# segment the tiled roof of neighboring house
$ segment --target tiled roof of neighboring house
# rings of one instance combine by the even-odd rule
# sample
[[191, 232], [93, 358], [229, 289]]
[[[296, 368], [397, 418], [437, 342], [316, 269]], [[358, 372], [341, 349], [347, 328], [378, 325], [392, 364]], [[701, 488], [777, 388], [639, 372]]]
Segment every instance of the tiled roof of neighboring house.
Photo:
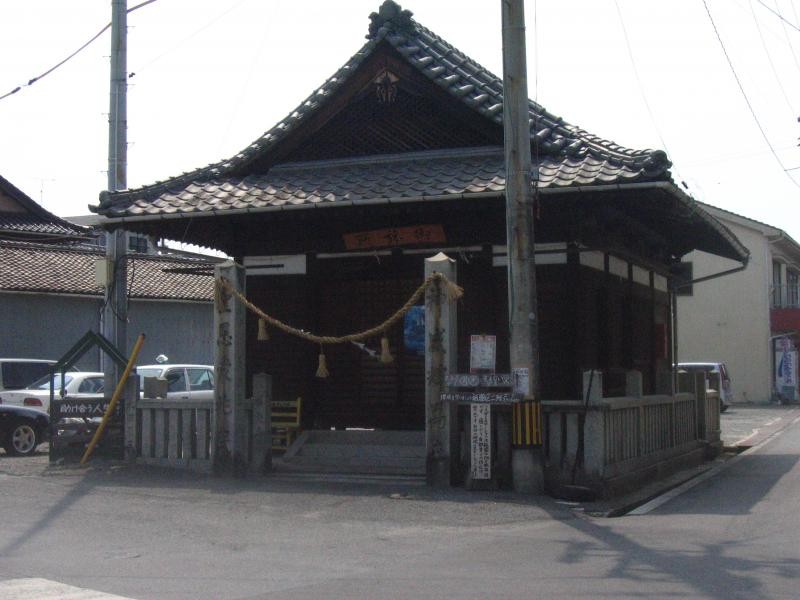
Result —
[[11, 198], [27, 211], [23, 213], [0, 211], [0, 236], [7, 239], [17, 239], [44, 238], [50, 236], [58, 238], [70, 237], [77, 238], [84, 237], [89, 234], [89, 229], [68, 222], [49, 212], [0, 175], [0, 193]]
[[[8, 242], [0, 242], [0, 291], [13, 291], [101, 296], [104, 288], [95, 283], [95, 260], [104, 257], [103, 249], [77, 248], [39, 244]], [[211, 301], [213, 293], [212, 263], [171, 257], [131, 254], [128, 263], [128, 283], [129, 297], [143, 299]]]
[[[501, 126], [503, 117], [502, 80], [412, 19], [410, 12], [387, 0], [372, 16], [368, 42], [341, 68], [287, 117], [234, 157], [153, 185], [126, 191], [102, 194], [97, 211], [109, 217], [134, 217], [149, 214], [167, 214], [249, 207], [251, 202], [270, 204], [280, 202], [310, 203], [320, 198], [332, 201], [362, 192], [385, 193], [380, 189], [374, 190], [374, 182], [369, 168], [353, 169], [347, 179], [321, 180], [320, 194], [306, 186], [327, 163], [304, 163], [305, 167], [277, 167], [255, 178], [236, 176], [270, 151], [312, 113], [320, 109], [382, 42], [390, 44], [412, 66], [439, 87], [486, 119]], [[531, 140], [540, 159], [539, 169], [542, 187], [560, 187], [643, 181], [669, 181], [671, 164], [663, 151], [629, 149], [598, 137], [565, 122], [534, 102], [529, 102]], [[436, 189], [440, 193], [473, 193], [472, 189], [461, 184], [465, 175], [465, 166], [443, 159], [436, 164], [435, 185], [431, 186], [427, 157], [408, 157], [402, 176], [408, 188]], [[485, 181], [479, 176], [474, 184], [478, 189], [488, 188], [501, 193], [504, 189], [502, 159], [498, 168], [497, 157], [487, 158], [477, 166], [489, 176]], [[294, 180], [287, 180], [290, 169], [294, 169]], [[372, 157], [380, 163], [385, 157]]]

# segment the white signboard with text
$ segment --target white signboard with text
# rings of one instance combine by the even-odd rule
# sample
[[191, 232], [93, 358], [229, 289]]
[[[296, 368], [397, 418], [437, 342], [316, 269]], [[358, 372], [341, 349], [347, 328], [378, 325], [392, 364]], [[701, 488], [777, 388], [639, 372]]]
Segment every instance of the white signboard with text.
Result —
[[472, 403], [470, 407], [471, 413], [471, 475], [473, 479], [481, 479], [485, 480], [491, 478], [491, 406], [487, 404], [478, 404]]
[[470, 335], [470, 373], [494, 373], [496, 364], [496, 336], [492, 335]]

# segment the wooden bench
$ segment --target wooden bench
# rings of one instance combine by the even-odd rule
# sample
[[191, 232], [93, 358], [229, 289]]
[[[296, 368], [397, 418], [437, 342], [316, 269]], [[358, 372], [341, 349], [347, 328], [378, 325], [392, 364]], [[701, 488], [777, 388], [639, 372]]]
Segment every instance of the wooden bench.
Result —
[[273, 401], [271, 404], [272, 449], [286, 451], [295, 439], [300, 431], [301, 414], [302, 406], [302, 398], [298, 397], [296, 400]]

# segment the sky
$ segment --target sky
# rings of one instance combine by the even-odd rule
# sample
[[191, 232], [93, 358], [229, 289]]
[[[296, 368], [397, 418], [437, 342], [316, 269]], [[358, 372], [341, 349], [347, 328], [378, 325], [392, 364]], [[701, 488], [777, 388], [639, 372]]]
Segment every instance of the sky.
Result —
[[[800, 221], [796, 207], [800, 198], [800, 19], [800, 0], [526, 0], [529, 96], [568, 122], [629, 148], [664, 148], [673, 162], [673, 178], [698, 200], [779, 227], [800, 242]], [[158, 0], [128, 15], [128, 187], [139, 187], [233, 156], [290, 113], [363, 45], [371, 14], [382, 0]], [[111, 0], [1, 0], [0, 5], [0, 96], [23, 84], [22, 90], [0, 101], [0, 174], [59, 217], [85, 214], [106, 186], [110, 33], [106, 32], [84, 51], [30, 86], [23, 85], [74, 52], [111, 20]], [[401, 0], [400, 5], [414, 13], [414, 18], [497, 75], [502, 77], [501, 0]]]

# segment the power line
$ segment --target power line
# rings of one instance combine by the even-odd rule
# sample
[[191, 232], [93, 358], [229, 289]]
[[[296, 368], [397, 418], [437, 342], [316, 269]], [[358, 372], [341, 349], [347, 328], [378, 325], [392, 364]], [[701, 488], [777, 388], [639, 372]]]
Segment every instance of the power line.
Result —
[[[785, 19], [781, 19], [781, 24], [784, 36], [789, 46], [792, 57], [795, 65], [800, 73], [800, 62], [798, 62], [798, 58], [793, 45], [787, 29]], [[779, 6], [776, 0], [776, 8], [778, 11], [779, 16], [783, 17], [780, 12]], [[795, 26], [790, 23], [793, 27]]]
[[792, 115], [796, 115], [797, 114], [786, 92], [771, 56], [760, 26], [752, 1], [750, 3], [751, 12], [768, 61], [776, 81], [785, 101]]
[[776, 152], [759, 120], [751, 103], [737, 74], [730, 58], [709, 8], [706, 0], [702, 0], [706, 11], [722, 50], [730, 68], [734, 78], [756, 124], [772, 154], [778, 163], [782, 170], [795, 186], [800, 187], [800, 184], [792, 178]]
[[643, 83], [641, 79], [634, 55], [625, 23], [619, 2], [615, 0], [615, 4], [623, 35], [626, 47], [637, 84], [644, 104], [650, 118], [651, 122], [664, 150], [666, 151], [668, 156], [672, 156], [659, 127], [653, 111], [647, 97]]
[[790, 21], [788, 20], [779, 12], [770, 7], [761, 0], [757, 0], [760, 4], [783, 22], [787, 24], [796, 30], [800, 32], [800, 28]]
[[221, 19], [236, 9], [247, 0], [239, 0], [238, 2], [219, 14], [210, 21], [174, 44], [169, 48], [148, 61], [137, 68], [132, 70], [130, 77], [134, 76], [140, 71], [147, 68], [188, 41], [201, 32], [207, 29]]
[[[28, 82], [16, 87], [0, 97], [0, 101], [21, 91], [23, 88], [31, 86], [38, 81], [51, 73], [76, 56], [96, 40], [106, 31], [111, 27], [111, 22], [109, 22], [91, 38], [76, 50], [58, 63], [41, 74], [28, 80]], [[156, 1], [157, 0], [146, 0], [126, 10], [130, 13]]]

